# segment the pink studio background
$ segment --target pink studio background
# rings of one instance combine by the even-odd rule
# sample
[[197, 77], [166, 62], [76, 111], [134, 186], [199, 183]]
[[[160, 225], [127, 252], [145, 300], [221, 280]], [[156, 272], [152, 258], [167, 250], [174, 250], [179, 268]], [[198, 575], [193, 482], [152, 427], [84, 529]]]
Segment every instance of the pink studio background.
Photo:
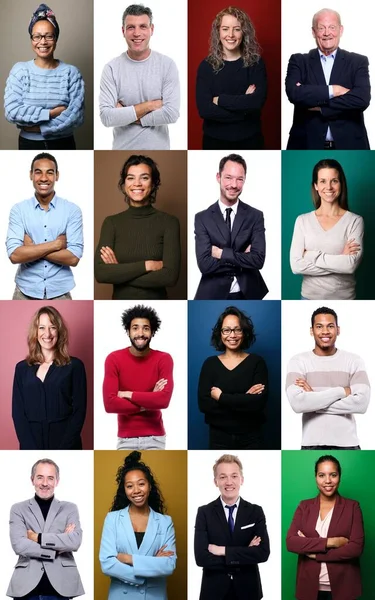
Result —
[[1, 396], [0, 409], [0, 448], [10, 450], [20, 448], [15, 432], [11, 412], [12, 390], [15, 365], [26, 357], [27, 351], [27, 332], [32, 317], [40, 307], [50, 305], [56, 308], [62, 315], [68, 327], [69, 333], [69, 353], [83, 361], [86, 371], [88, 396], [86, 420], [82, 432], [83, 449], [93, 449], [93, 302], [81, 300], [69, 301], [52, 301], [47, 300], [29, 301], [3, 301], [0, 305], [0, 326], [2, 345], [2, 357], [0, 365]]

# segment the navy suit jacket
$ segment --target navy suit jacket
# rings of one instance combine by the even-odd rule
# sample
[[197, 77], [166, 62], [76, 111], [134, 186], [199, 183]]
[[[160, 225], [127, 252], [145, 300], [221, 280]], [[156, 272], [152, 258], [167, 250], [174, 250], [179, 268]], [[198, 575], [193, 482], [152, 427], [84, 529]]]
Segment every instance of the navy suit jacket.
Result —
[[[308, 54], [295, 54], [290, 57], [286, 78], [286, 91], [289, 101], [295, 105], [293, 123], [290, 133], [287, 149], [323, 149], [327, 130], [329, 125], [337, 149], [370, 149], [363, 114], [370, 102], [370, 84], [367, 57], [338, 48], [330, 78], [329, 85], [340, 85], [351, 90], [345, 94], [330, 99], [318, 49], [311, 50]], [[321, 111], [313, 111], [308, 109], [318, 107]]]
[[[263, 596], [258, 566], [258, 563], [267, 561], [270, 551], [265, 516], [261, 507], [246, 501], [241, 498], [236, 517], [234, 530], [231, 534], [220, 497], [209, 504], [199, 508], [196, 519], [194, 545], [195, 559], [198, 566], [203, 567], [203, 571], [200, 600], [220, 600], [224, 598], [230, 587], [231, 579], [228, 575], [232, 575], [237, 596], [239, 600], [259, 600]], [[208, 551], [209, 543], [226, 547], [225, 556], [217, 556]], [[259, 546], [248, 547], [254, 536], [261, 536], [261, 541]]]
[[[202, 275], [196, 294], [195, 299], [227, 299], [234, 276], [237, 278], [239, 286], [246, 299], [261, 299], [268, 293], [268, 289], [259, 271], [263, 266], [265, 258], [265, 233], [263, 213], [239, 200], [237, 212], [230, 233], [217, 202], [195, 216], [195, 231], [197, 263]], [[212, 257], [211, 253], [212, 245], [223, 249], [222, 255], [220, 259]], [[244, 252], [250, 243], [251, 247], [250, 252]]]

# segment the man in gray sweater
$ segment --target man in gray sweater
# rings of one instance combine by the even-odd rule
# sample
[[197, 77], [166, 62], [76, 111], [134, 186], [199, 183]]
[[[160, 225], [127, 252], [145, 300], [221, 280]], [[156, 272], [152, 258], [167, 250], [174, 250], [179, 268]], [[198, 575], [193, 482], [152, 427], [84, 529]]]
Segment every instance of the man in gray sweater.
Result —
[[125, 9], [123, 16], [122, 31], [127, 44], [128, 50], [108, 63], [104, 68], [101, 79], [99, 100], [101, 121], [107, 127], [113, 127], [113, 149], [151, 150], [170, 149], [168, 124], [176, 122], [179, 116], [180, 93], [178, 71], [172, 58], [150, 50], [149, 43], [154, 29], [151, 10], [146, 6], [133, 4]]

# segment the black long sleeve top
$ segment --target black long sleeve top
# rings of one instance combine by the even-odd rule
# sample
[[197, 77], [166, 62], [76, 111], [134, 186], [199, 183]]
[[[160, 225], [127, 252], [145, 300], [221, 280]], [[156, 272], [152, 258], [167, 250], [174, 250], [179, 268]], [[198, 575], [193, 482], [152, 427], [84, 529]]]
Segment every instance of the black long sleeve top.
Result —
[[[267, 88], [267, 78], [265, 65], [262, 58], [254, 65], [247, 67], [243, 67], [243, 58], [233, 61], [225, 61], [224, 67], [216, 73], [206, 59], [200, 63], [197, 74], [196, 89], [196, 102], [200, 117], [204, 119], [203, 128], [204, 133], [213, 138], [222, 140], [237, 141], [259, 135], [261, 131], [261, 110], [266, 100]], [[246, 94], [246, 89], [252, 84], [256, 85], [256, 90], [251, 94]], [[213, 97], [218, 97], [218, 106], [213, 101]]]
[[[200, 411], [205, 414], [205, 423], [232, 434], [247, 433], [259, 430], [265, 419], [264, 412], [268, 390], [268, 373], [266, 364], [263, 358], [255, 354], [250, 354], [232, 370], [227, 369], [218, 356], [211, 356], [203, 363], [199, 379], [198, 392], [198, 402]], [[265, 390], [260, 394], [250, 394], [246, 393], [254, 384], [265, 384]], [[210, 392], [212, 387], [217, 387], [221, 389], [222, 393], [218, 401], [213, 399]]]
[[13, 385], [12, 406], [12, 416], [16, 432], [20, 445], [20, 449], [82, 449], [80, 434], [85, 420], [87, 399], [86, 376], [84, 364], [79, 358], [71, 357], [71, 362], [63, 366], [57, 366], [53, 363], [50, 367], [43, 382], [36, 375], [39, 365], [28, 365], [25, 359], [16, 365]]

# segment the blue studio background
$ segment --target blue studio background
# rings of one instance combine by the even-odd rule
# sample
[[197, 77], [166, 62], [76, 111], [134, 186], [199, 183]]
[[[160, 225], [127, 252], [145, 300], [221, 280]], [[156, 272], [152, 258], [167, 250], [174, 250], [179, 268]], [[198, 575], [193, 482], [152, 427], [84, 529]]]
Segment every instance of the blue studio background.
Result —
[[[264, 449], [281, 449], [281, 317], [281, 301], [273, 301], [235, 301], [235, 306], [250, 316], [253, 322], [257, 339], [247, 352], [258, 354], [264, 359], [268, 367], [269, 385], [268, 402], [266, 410], [267, 421], [264, 425]], [[204, 415], [198, 409], [197, 391], [200, 372], [203, 362], [208, 356], [220, 354], [210, 344], [212, 330], [219, 316], [231, 303], [227, 300], [201, 301], [196, 300], [188, 302], [188, 437], [188, 449], [208, 449], [208, 426], [204, 421]]]

